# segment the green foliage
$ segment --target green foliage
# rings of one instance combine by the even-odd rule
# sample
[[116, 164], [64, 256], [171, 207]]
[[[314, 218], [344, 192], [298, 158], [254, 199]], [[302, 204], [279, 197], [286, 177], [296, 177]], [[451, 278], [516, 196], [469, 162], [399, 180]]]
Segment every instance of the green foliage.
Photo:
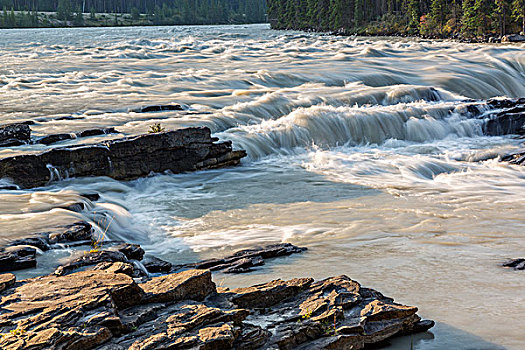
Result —
[[522, 30], [525, 31], [525, 0], [316, 0], [268, 0], [268, 18], [273, 28], [280, 29], [312, 29], [318, 31], [334, 31], [348, 33], [379, 35], [404, 34], [415, 35], [420, 34], [432, 37], [448, 37], [460, 33], [464, 36], [471, 37], [496, 34]]
[[70, 20], [72, 16], [72, 9], [71, 2], [68, 0], [59, 0], [56, 12], [57, 14], [57, 18], [60, 20]]
[[151, 125], [149, 130], [148, 133], [160, 133], [165, 131], [165, 128], [160, 125], [162, 124], [158, 123], [154, 123], [156, 124]]
[[[125, 0], [0, 0], [0, 9], [5, 8], [8, 16], [0, 14], [0, 27], [7, 28], [35, 26], [81, 26], [88, 25], [92, 26], [109, 25], [150, 25], [154, 24], [165, 25], [261, 23], [266, 21], [266, 0]], [[56, 13], [56, 15], [42, 15], [40, 20], [33, 15], [36, 11]], [[89, 9], [90, 15], [85, 18], [81, 18], [80, 13], [85, 11]], [[308, 22], [305, 17], [302, 22], [305, 26]], [[140, 13], [148, 15], [140, 17]], [[300, 2], [308, 0], [296, 0]], [[7, 12], [12, 9], [12, 13]]]
[[131, 13], [132, 19], [137, 20], [140, 18], [140, 12], [138, 8], [134, 7], [131, 9]]

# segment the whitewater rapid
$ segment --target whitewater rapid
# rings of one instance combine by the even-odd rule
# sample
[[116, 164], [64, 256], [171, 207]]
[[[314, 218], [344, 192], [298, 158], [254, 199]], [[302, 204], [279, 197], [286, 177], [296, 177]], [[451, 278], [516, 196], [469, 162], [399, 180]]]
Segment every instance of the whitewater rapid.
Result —
[[[154, 122], [168, 129], [190, 126], [208, 126], [219, 139], [232, 140], [235, 148], [248, 150], [248, 157], [240, 167], [178, 175], [160, 174], [130, 182], [120, 182], [107, 178], [68, 179], [32, 190], [0, 190], [0, 240], [7, 241], [31, 232], [41, 232], [57, 225], [82, 220], [90, 221], [107, 238], [139, 243], [148, 251], [177, 264], [223, 255], [238, 249], [266, 243], [287, 242], [310, 248], [307, 253], [271, 263], [254, 274], [226, 277], [222, 283], [233, 287], [270, 279], [309, 276], [317, 278], [345, 274], [407, 304], [419, 306], [421, 316], [439, 321], [432, 333], [397, 341], [391, 348], [519, 349], [525, 347], [525, 336], [518, 326], [525, 314], [524, 274], [503, 269], [498, 265], [507, 258], [520, 258], [525, 250], [525, 199], [525, 168], [499, 162], [498, 157], [522, 146], [523, 140], [511, 136], [493, 137], [482, 136], [483, 118], [472, 118], [464, 104], [471, 99], [525, 96], [525, 44], [491, 45], [407, 39], [346, 37], [273, 31], [266, 25], [230, 26], [0, 30], [0, 123], [35, 120], [31, 127], [36, 137], [57, 133], [71, 133], [95, 127], [115, 127], [120, 133], [65, 141], [61, 145], [92, 143], [146, 132]], [[22, 277], [48, 270], [70, 254], [67, 250], [44, 253], [37, 271], [21, 272]], [[142, 105], [181, 103], [184, 110], [149, 113], [134, 112]], [[0, 157], [42, 151], [50, 146], [28, 145], [15, 148], [0, 148]], [[86, 209], [77, 213], [64, 208], [82, 201]], [[98, 192], [102, 199], [93, 203], [80, 194]]]

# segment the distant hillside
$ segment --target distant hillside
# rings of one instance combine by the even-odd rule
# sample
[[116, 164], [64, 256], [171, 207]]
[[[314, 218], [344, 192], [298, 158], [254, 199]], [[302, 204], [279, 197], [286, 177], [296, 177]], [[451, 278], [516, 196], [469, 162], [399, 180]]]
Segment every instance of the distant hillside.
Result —
[[259, 23], [266, 21], [266, 0], [0, 0], [0, 9], [4, 10], [0, 17], [0, 27], [6, 28], [23, 27], [87, 26], [128, 25], [200, 24]]
[[349, 34], [393, 35], [397, 34], [420, 35], [435, 37], [448, 37], [456, 35], [471, 37], [492, 34], [503, 34], [511, 32], [525, 31], [525, 0], [268, 0], [269, 19], [273, 29], [292, 29], [322, 31], [336, 31]]

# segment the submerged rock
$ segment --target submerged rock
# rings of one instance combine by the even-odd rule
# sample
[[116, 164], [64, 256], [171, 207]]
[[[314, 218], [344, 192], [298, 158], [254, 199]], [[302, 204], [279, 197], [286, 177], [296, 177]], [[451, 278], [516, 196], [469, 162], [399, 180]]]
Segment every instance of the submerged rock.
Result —
[[38, 154], [24, 155], [0, 159], [0, 178], [10, 179], [16, 184], [24, 188], [30, 188], [45, 185], [51, 181], [74, 176], [108, 176], [118, 180], [130, 180], [145, 176], [153, 172], [158, 173], [168, 171], [176, 173], [236, 165], [246, 156], [246, 151], [233, 151], [231, 142], [216, 142], [211, 136], [210, 128], [187, 128], [174, 131], [148, 134], [135, 137], [121, 139], [101, 144], [57, 148]]
[[133, 110], [134, 112], [139, 113], [159, 112], [162, 111], [181, 111], [185, 109], [182, 106], [177, 104], [172, 104], [174, 105], [156, 105], [146, 106]]
[[21, 281], [14, 285], [13, 275], [0, 275], [0, 281], [9, 281], [9, 290], [1, 293], [0, 331], [5, 334], [0, 340], [0, 347], [7, 350], [22, 349], [134, 349], [139, 350], [192, 348], [201, 349], [359, 349], [381, 342], [393, 336], [425, 331], [433, 326], [433, 321], [422, 321], [417, 314], [417, 308], [398, 304], [376, 291], [362, 287], [359, 283], [345, 276], [332, 277], [319, 282], [306, 278], [287, 281], [278, 280], [250, 287], [218, 292], [208, 270], [191, 270], [155, 278], [139, 285], [119, 267], [79, 272], [64, 276], [47, 276]]
[[5, 147], [16, 146], [26, 144], [30, 141], [31, 131], [30, 127], [24, 123], [19, 123], [17, 124], [6, 125], [0, 127], [0, 147]]

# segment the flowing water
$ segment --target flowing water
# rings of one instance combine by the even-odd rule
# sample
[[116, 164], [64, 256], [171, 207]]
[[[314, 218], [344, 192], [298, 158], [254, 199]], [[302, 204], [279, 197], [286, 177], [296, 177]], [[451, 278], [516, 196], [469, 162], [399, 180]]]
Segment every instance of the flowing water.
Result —
[[[38, 121], [32, 128], [35, 136], [73, 132], [93, 127], [115, 126], [121, 134], [68, 141], [62, 145], [92, 142], [142, 133], [157, 121], [167, 129], [196, 125], [208, 126], [221, 139], [234, 141], [234, 147], [246, 149], [249, 156], [240, 167], [179, 175], [161, 174], [128, 183], [105, 178], [68, 179], [33, 190], [0, 191], [0, 237], [3, 241], [75, 220], [90, 220], [111, 238], [140, 243], [149, 252], [177, 263], [224, 255], [241, 248], [283, 241], [310, 248], [307, 253], [270, 262], [256, 273], [238, 276], [215, 276], [218, 284], [237, 287], [277, 278], [309, 276], [320, 278], [343, 273], [404, 303], [419, 306], [421, 316], [439, 321], [432, 332], [394, 341], [392, 349], [524, 349], [525, 337], [521, 324], [525, 315], [525, 273], [500, 268], [500, 262], [525, 254], [525, 168], [498, 162], [497, 156], [519, 147], [523, 140], [511, 137], [486, 137], [481, 135], [482, 120], [470, 118], [457, 107], [465, 98], [482, 99], [496, 96], [525, 97], [525, 45], [487, 45], [400, 39], [338, 37], [270, 30], [267, 25], [239, 26], [19, 30], [0, 30], [0, 120], [4, 123], [26, 120]], [[182, 103], [184, 112], [136, 113], [132, 111], [142, 105]], [[48, 270], [69, 252], [58, 251], [40, 256], [40, 272]], [[11, 149], [0, 149], [0, 157], [44, 150], [49, 146], [30, 145]], [[88, 208], [79, 214], [59, 208], [82, 200]], [[91, 192], [101, 193], [101, 200], [93, 203], [78, 195]], [[21, 277], [36, 273], [20, 272]]]

